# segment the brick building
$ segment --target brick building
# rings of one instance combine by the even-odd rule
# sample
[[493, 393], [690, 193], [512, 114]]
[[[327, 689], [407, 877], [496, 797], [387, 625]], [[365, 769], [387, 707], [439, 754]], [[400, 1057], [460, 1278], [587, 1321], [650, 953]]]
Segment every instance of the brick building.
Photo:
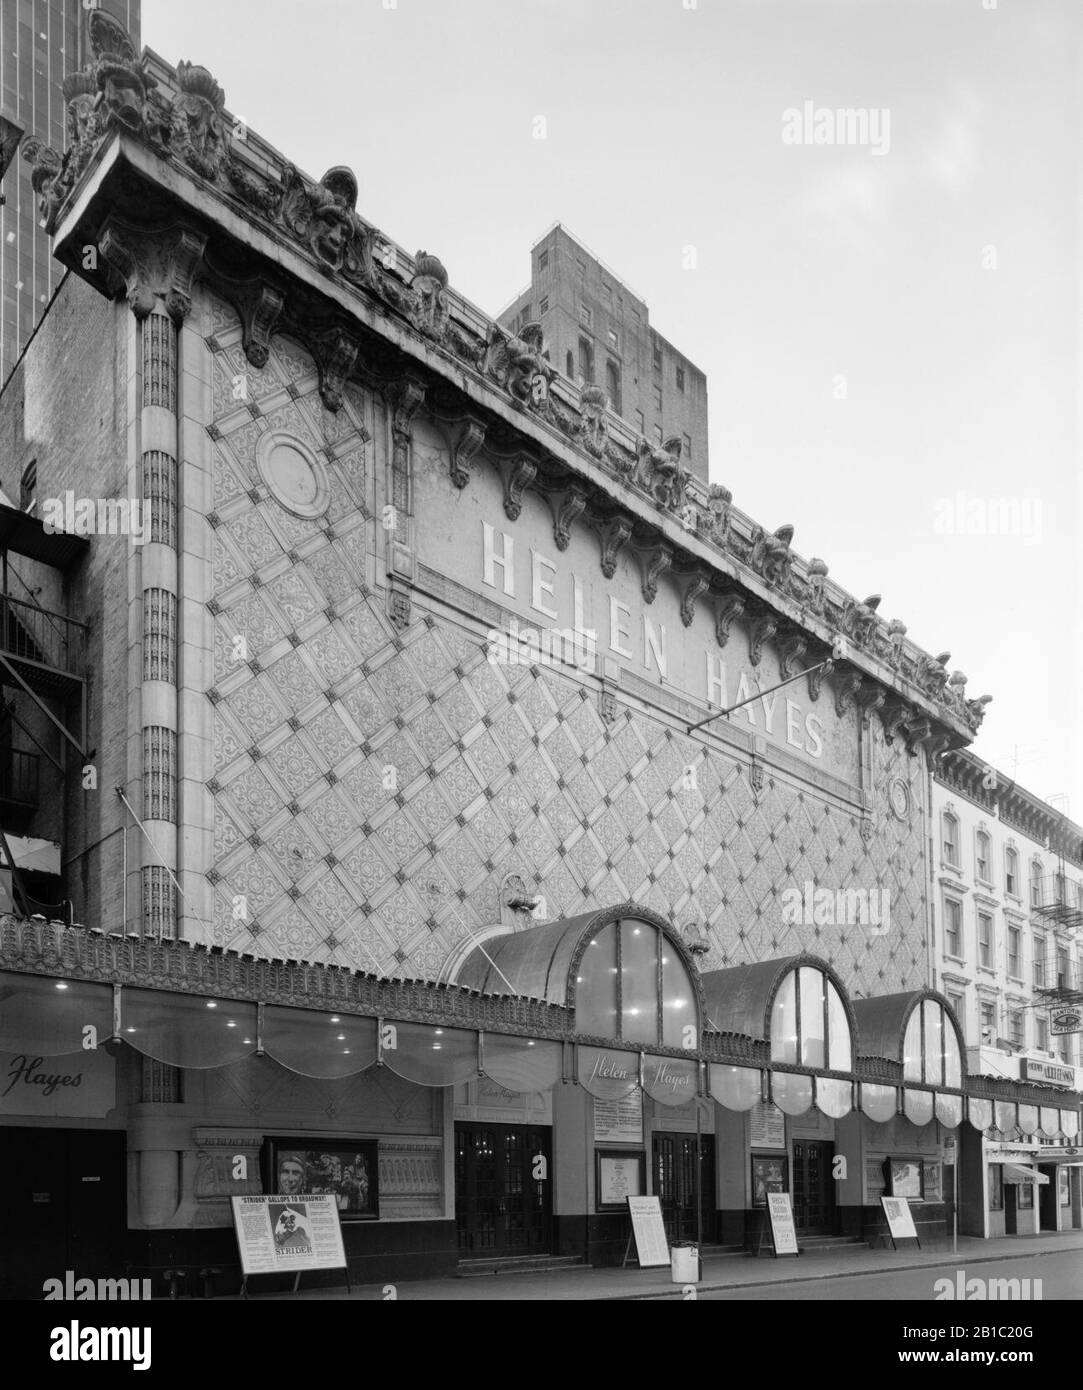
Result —
[[[20, 1186], [10, 1223], [25, 1287], [67, 1269], [235, 1270], [232, 1197], [334, 1189], [356, 1279], [452, 1271], [458, 1260], [540, 1252], [611, 1263], [624, 1252], [628, 1193], [658, 1194], [671, 1233], [737, 1244], [759, 1238], [768, 1192], [790, 1190], [800, 1236], [883, 1240], [882, 1193], [914, 1197], [923, 1236], [943, 1239], [947, 1207], [943, 1139], [992, 1104], [1029, 1105], [1035, 1087], [969, 1076], [950, 1004], [929, 986], [929, 759], [972, 738], [985, 710], [939, 660], [791, 549], [792, 526], [770, 532], [556, 370], [534, 331], [505, 329], [454, 292], [435, 254], [408, 255], [356, 211], [357, 181], [345, 167], [310, 180], [250, 130], [236, 140], [220, 87], [204, 68], [138, 56], [118, 26], [98, 12], [88, 20], [102, 104], [72, 109], [72, 144], [36, 170], [56, 256], [71, 272], [0, 400], [0, 486], [37, 460], [38, 518], [0, 507], [8, 607], [0, 665], [19, 723], [4, 736], [49, 765], [34, 802], [0, 808], [20, 842], [0, 931], [0, 1052], [13, 1077], [0, 1116], [14, 1171], [48, 1175], [64, 1201], [44, 1212]], [[1071, 1093], [1044, 1095], [1060, 1132], [1075, 1135], [1079, 1109]], [[40, 1062], [72, 1083], [47, 1095], [33, 1080]], [[92, 1164], [94, 1203], [62, 1173]]]
[[558, 222], [531, 247], [531, 282], [498, 317], [498, 323], [513, 332], [533, 323], [540, 324], [545, 348], [555, 369], [580, 387], [593, 385], [604, 392], [610, 409], [658, 448], [671, 439], [680, 443], [682, 464], [703, 482], [708, 479], [708, 409], [706, 376], [651, 325], [647, 304]]

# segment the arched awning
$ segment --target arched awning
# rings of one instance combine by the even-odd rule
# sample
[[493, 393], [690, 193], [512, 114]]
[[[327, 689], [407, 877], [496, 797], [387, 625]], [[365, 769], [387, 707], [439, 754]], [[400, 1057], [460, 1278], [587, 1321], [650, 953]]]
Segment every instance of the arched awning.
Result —
[[[965, 1115], [961, 1092], [965, 1082], [965, 1051], [961, 1031], [948, 1000], [929, 989], [854, 1000], [854, 1012], [859, 1025], [863, 1055], [900, 1065], [903, 1079], [902, 1112], [914, 1125], [923, 1126], [935, 1119], [947, 1128], [956, 1129]], [[886, 1107], [881, 1100], [876, 1110], [863, 1106], [872, 1119], [886, 1119]]]
[[572, 1010], [577, 1036], [640, 1052], [654, 1048], [694, 1051], [699, 1048], [703, 1000], [699, 976], [685, 946], [666, 919], [649, 910], [629, 903], [488, 939], [465, 958], [453, 983], [488, 994], [503, 994], [536, 999]]

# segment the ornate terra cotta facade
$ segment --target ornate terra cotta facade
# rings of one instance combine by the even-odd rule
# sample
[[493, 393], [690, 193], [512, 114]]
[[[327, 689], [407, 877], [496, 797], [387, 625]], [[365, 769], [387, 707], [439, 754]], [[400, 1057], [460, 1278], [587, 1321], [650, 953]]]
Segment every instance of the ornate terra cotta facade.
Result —
[[[72, 143], [64, 154], [35, 149], [35, 179], [58, 258], [74, 272], [71, 289], [114, 342], [112, 392], [125, 454], [123, 491], [149, 506], [150, 536], [95, 591], [103, 614], [128, 614], [123, 699], [92, 714], [88, 740], [142, 828], [81, 808], [80, 835], [103, 868], [72, 889], [77, 919], [109, 934], [134, 923], [141, 939], [100, 961], [76, 929], [29, 948], [16, 932], [4, 949], [32, 974], [55, 948], [79, 977], [128, 989], [228, 996], [241, 1012], [228, 1068], [174, 1093], [145, 1072], [127, 1128], [140, 1175], [128, 1192], [132, 1228], [226, 1232], [224, 1149], [253, 1153], [294, 1114], [306, 1130], [380, 1133], [380, 1183], [401, 1202], [395, 1220], [428, 1222], [437, 1268], [453, 1251], [455, 1124], [496, 1112], [554, 1132], [556, 1247], [613, 1256], [589, 1192], [562, 1165], [560, 1135], [591, 1124], [573, 1056], [575, 977], [504, 993], [472, 984], [485, 943], [572, 922], [652, 940], [659, 977], [677, 959], [692, 984], [657, 1007], [696, 1007], [690, 1036], [646, 1039], [673, 1072], [711, 1062], [772, 1069], [771, 992], [800, 987], [900, 1000], [891, 1027], [927, 997], [927, 774], [930, 758], [971, 738], [985, 711], [960, 674], [908, 641], [905, 625], [835, 587], [824, 563], [793, 551], [793, 526], [761, 527], [682, 467], [680, 441], [639, 440], [589, 387], [581, 393], [544, 358], [536, 324], [506, 331], [454, 292], [436, 255], [407, 256], [357, 211], [358, 180], [341, 166], [314, 182], [230, 117], [218, 82], [202, 67], [138, 57], [113, 21], [90, 14], [93, 63], [73, 87]], [[535, 1069], [482, 1095], [484, 1039], [463, 1072], [386, 1075], [383, 1032], [353, 1093], [271, 1076], [271, 1005], [507, 1035], [556, 1049], [553, 1075]], [[785, 1133], [843, 1145], [857, 1166], [844, 1202], [858, 1231], [870, 1205], [863, 1117], [840, 1097], [861, 1076], [884, 1092], [904, 1081], [900, 1036], [869, 1059], [849, 1010], [847, 1056], [811, 1120], [812, 1080], [790, 1089]], [[743, 1102], [729, 1130], [717, 1104], [718, 1208], [741, 1239], [749, 1179]], [[759, 1015], [741, 1032], [709, 1009], [732, 998], [730, 970], [770, 962]], [[897, 1112], [911, 1150], [939, 1162], [930, 1105]], [[833, 909], [884, 892], [890, 917], [856, 921]], [[182, 1034], [147, 1055], [194, 1072]], [[795, 910], [795, 894], [827, 890], [832, 911]], [[79, 484], [90, 493], [117, 486], [115, 464]], [[176, 1153], [194, 1155], [197, 1181], [177, 1180]], [[966, 1083], [939, 1076], [957, 1095], [935, 1113], [953, 1117]], [[114, 1014], [117, 1039], [149, 1026]], [[868, 1141], [877, 1155], [905, 1143], [885, 1133]], [[595, 1028], [590, 1046], [639, 1035]], [[663, 1105], [640, 1070], [646, 1105]], [[98, 849], [118, 823], [132, 832]], [[551, 1090], [541, 1109], [519, 1102]]]

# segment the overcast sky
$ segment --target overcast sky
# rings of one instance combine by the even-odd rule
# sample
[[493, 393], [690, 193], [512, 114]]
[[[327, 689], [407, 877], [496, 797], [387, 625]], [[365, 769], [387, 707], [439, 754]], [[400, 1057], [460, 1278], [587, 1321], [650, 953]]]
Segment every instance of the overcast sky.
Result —
[[[144, 0], [143, 41], [165, 58], [206, 64], [225, 89], [229, 108], [313, 177], [343, 162], [360, 178], [359, 211], [412, 253], [422, 247], [442, 257], [454, 287], [494, 316], [529, 280], [529, 246], [559, 219], [646, 300], [656, 327], [708, 374], [711, 478], [732, 488], [736, 504], [770, 529], [792, 522], [798, 552], [827, 560], [833, 578], [860, 597], [882, 593], [881, 615], [904, 619], [914, 640], [969, 675], [968, 694], [995, 696], [974, 751], [1042, 797], [1069, 794], [1072, 818], [1083, 821], [1083, 659], [1080, 436], [1081, 211], [1080, 168], [1083, 2], [1072, 0], [508, 0]], [[879, 113], [866, 145], [786, 143], [787, 111], [857, 108]], [[1014, 535], [980, 534], [990, 503], [1009, 502]]]

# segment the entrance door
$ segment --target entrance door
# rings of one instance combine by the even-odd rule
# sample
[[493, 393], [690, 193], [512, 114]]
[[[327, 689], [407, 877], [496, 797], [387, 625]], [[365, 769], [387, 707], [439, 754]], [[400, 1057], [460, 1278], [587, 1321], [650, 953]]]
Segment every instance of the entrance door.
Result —
[[795, 1225], [798, 1232], [810, 1235], [833, 1234], [835, 1209], [832, 1171], [833, 1143], [821, 1141], [793, 1141], [793, 1204]]
[[[462, 1123], [456, 1125], [456, 1211], [459, 1250], [464, 1256], [548, 1254], [551, 1234], [551, 1130], [547, 1127]], [[534, 1176], [539, 1154], [544, 1161], [544, 1178]]]
[[[670, 1242], [697, 1239], [696, 1200], [696, 1135], [657, 1133], [653, 1137], [653, 1194], [659, 1197], [665, 1228]], [[715, 1200], [714, 1137], [709, 1134], [700, 1137], [700, 1184], [703, 1240], [714, 1239]]]
[[114, 1278], [122, 1276], [126, 1226], [124, 1136], [117, 1132], [6, 1128], [2, 1132], [11, 1187], [3, 1255], [0, 1259], [0, 1298], [41, 1299], [45, 1279], [63, 1278], [70, 1269], [76, 1278]]

